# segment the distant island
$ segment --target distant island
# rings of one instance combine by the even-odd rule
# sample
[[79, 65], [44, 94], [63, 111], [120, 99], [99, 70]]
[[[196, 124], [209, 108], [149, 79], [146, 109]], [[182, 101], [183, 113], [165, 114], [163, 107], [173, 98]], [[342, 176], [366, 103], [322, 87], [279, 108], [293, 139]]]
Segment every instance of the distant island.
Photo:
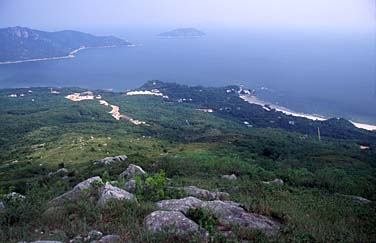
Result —
[[68, 30], [53, 32], [47, 32], [18, 26], [0, 29], [0, 64], [6, 64], [30, 61], [36, 61], [56, 59], [69, 58], [74, 57], [74, 54], [83, 49], [87, 48], [110, 47], [125, 45], [131, 45], [131, 43], [116, 37], [110, 36], [96, 36], [86, 33], [76, 31]]
[[206, 35], [205, 33], [201, 31], [194, 28], [180, 28], [174, 30], [162, 33], [159, 34], [158, 37], [163, 38], [191, 38], [202, 37]]

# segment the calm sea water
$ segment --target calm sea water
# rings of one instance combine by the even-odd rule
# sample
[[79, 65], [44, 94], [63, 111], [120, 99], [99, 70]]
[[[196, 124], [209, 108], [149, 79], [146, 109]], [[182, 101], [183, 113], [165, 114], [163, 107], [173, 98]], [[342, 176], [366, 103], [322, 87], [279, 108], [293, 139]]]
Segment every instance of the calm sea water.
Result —
[[59, 86], [78, 86], [82, 87], [121, 90], [136, 88], [148, 80], [159, 80], [194, 85], [219, 86], [234, 84], [241, 84], [257, 90], [258, 95], [262, 98], [300, 112], [313, 113], [329, 116], [339, 116], [358, 121], [376, 124], [376, 56], [375, 37], [371, 34], [356, 34], [324, 33], [319, 34], [293, 33], [283, 33], [211, 31], [207, 30], [207, 37], [196, 39], [158, 39], [155, 32], [131, 32], [114, 31], [117, 36], [124, 37], [134, 43], [142, 45], [133, 48], [125, 47], [101, 49], [89, 49], [81, 52], [73, 59], [58, 60], [7, 65], [0, 65], [0, 87]]

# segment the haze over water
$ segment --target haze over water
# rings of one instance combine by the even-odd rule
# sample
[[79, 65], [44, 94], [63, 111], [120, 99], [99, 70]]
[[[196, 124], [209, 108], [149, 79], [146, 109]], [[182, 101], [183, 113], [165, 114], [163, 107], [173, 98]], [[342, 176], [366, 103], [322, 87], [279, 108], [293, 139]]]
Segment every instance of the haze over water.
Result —
[[[259, 96], [271, 102], [275, 102], [298, 111], [319, 114], [327, 116], [343, 116], [349, 119], [376, 124], [375, 65], [376, 55], [373, 35], [364, 33], [355, 36], [341, 33], [330, 33], [320, 34], [297, 32], [236, 31], [206, 29], [207, 36], [199, 39], [160, 39], [156, 37], [157, 31], [112, 31], [116, 35], [129, 40], [139, 46], [101, 49], [90, 49], [82, 51], [72, 59], [56, 60], [5, 65], [0, 65], [0, 87], [53, 86], [77, 86], [95, 89], [113, 89], [119, 91], [138, 87], [146, 81], [155, 79], [192, 85], [219, 86], [239, 84], [256, 89]], [[93, 31], [101, 35], [103, 31]]]

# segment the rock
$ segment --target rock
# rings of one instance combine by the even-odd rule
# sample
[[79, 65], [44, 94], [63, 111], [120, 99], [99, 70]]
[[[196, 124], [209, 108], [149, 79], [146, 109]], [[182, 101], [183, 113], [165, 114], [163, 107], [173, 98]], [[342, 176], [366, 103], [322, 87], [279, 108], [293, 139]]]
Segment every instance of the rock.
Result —
[[77, 236], [75, 237], [68, 242], [70, 243], [83, 243], [84, 241], [83, 237], [81, 236]]
[[93, 230], [89, 232], [88, 236], [89, 240], [98, 240], [102, 238], [103, 234], [102, 232], [95, 230]]
[[276, 178], [278, 179], [274, 179], [273, 181], [267, 181], [261, 182], [264, 184], [271, 185], [282, 186], [284, 185], [284, 181], [282, 179]]
[[167, 231], [172, 233], [183, 234], [196, 233], [200, 232], [200, 227], [193, 221], [189, 219], [180, 212], [176, 211], [155, 211], [147, 216], [144, 220], [144, 225], [146, 229], [150, 231], [155, 232]]
[[177, 199], [173, 199], [160, 201], [155, 204], [158, 209], [176, 211], [180, 211], [184, 213], [188, 213], [186, 212], [191, 208], [200, 208], [204, 202], [194, 197], [185, 197], [187, 198]]
[[233, 180], [237, 180], [237, 176], [234, 174], [230, 174], [232, 175], [224, 175], [223, 174], [222, 179]]
[[136, 199], [133, 194], [130, 193], [124, 190], [117, 187], [112, 186], [111, 184], [107, 182], [103, 188], [101, 190], [99, 199], [97, 203], [102, 206], [105, 205], [108, 201], [113, 199], [118, 200], [126, 200], [135, 201]]
[[221, 225], [235, 226], [258, 230], [262, 231], [267, 234], [270, 235], [274, 234], [278, 232], [280, 228], [280, 224], [276, 221], [264, 216], [257, 214], [247, 212], [236, 203], [230, 201], [226, 202], [217, 200], [215, 201], [208, 201], [203, 203], [202, 208], [207, 210], [215, 216], [217, 217]]
[[132, 164], [130, 164], [125, 171], [120, 174], [120, 177], [123, 177], [127, 179], [131, 179], [135, 177], [136, 175], [140, 175], [141, 176], [146, 174], [146, 172], [139, 166]]
[[10, 192], [12, 193], [9, 193], [5, 195], [5, 199], [9, 201], [22, 201], [26, 198], [25, 196], [15, 192]]
[[354, 201], [365, 204], [371, 203], [372, 201], [363, 197], [350, 195], [340, 194], [338, 194], [344, 197], [348, 198]]
[[95, 164], [100, 164], [109, 165], [115, 162], [125, 161], [129, 158], [125, 155], [118, 155], [120, 156], [108, 157], [101, 159], [103, 160], [97, 161], [96, 160]]
[[5, 209], [5, 205], [1, 200], [0, 202], [0, 212], [4, 211]]
[[58, 241], [52, 241], [46, 240], [43, 240], [39, 241], [34, 241], [29, 243], [62, 243], [64, 242]]
[[50, 206], [57, 206], [63, 204], [67, 202], [74, 202], [78, 200], [83, 196], [93, 196], [92, 193], [94, 192], [92, 192], [95, 187], [92, 183], [96, 182], [100, 184], [104, 182], [102, 180], [100, 177], [96, 176], [88, 179], [78, 184], [71, 190], [51, 200], [49, 203]]
[[60, 175], [61, 174], [68, 174], [69, 173], [68, 169], [64, 168], [60, 168], [62, 169], [58, 169], [55, 173]]
[[124, 184], [126, 185], [124, 185], [126, 190], [130, 192], [132, 192], [136, 191], [137, 185], [136, 181], [133, 179], [129, 180], [129, 181]]
[[208, 200], [214, 200], [218, 199], [222, 200], [228, 198], [229, 198], [230, 195], [228, 193], [222, 192], [213, 192], [203, 189], [199, 188], [195, 186], [188, 186], [184, 187], [181, 187], [176, 189], [182, 190], [189, 196], [191, 196], [201, 198]]
[[92, 242], [93, 243], [120, 243], [121, 239], [119, 235], [105, 235], [107, 236], [103, 236], [100, 240]]

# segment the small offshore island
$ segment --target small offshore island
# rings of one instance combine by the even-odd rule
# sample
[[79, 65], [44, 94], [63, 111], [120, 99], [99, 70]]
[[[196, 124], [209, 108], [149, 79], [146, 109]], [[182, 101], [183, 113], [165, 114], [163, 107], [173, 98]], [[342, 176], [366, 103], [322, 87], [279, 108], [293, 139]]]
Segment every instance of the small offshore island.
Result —
[[205, 36], [206, 34], [203, 32], [194, 28], [178, 28], [180, 29], [175, 29], [171, 31], [161, 33], [157, 36], [160, 38], [196, 38]]

